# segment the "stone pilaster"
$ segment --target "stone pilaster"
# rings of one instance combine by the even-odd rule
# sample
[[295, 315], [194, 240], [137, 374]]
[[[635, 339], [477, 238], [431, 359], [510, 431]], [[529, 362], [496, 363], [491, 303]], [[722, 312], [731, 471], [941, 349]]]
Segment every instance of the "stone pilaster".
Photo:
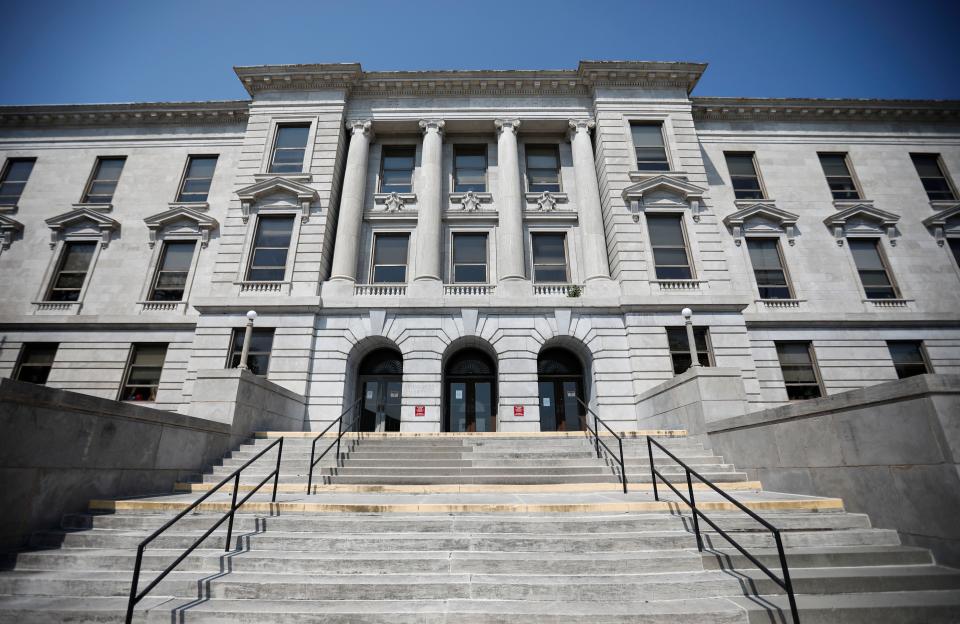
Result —
[[498, 132], [498, 179], [499, 185], [496, 203], [499, 216], [497, 243], [497, 253], [498, 277], [500, 281], [525, 280], [523, 221], [524, 197], [521, 186], [517, 139], [517, 130], [521, 122], [516, 119], [498, 119], [494, 122]]
[[372, 137], [372, 123], [368, 120], [358, 120], [346, 124], [351, 134], [339, 211], [331, 274], [331, 280], [355, 282], [363, 214], [369, 145]]
[[590, 138], [590, 132], [595, 126], [594, 119], [573, 119], [569, 121], [572, 152], [582, 239], [584, 264], [583, 275], [588, 287], [591, 281], [602, 280], [610, 281], [610, 272], [602, 213], [600, 193], [593, 150]]
[[441, 294], [439, 287], [441, 280], [441, 250], [442, 240], [441, 233], [442, 211], [442, 135], [445, 122], [441, 120], [421, 120], [419, 124], [423, 132], [420, 173], [417, 190], [417, 229], [414, 270], [414, 290], [418, 292], [431, 286], [433, 281], [437, 287], [437, 294]]

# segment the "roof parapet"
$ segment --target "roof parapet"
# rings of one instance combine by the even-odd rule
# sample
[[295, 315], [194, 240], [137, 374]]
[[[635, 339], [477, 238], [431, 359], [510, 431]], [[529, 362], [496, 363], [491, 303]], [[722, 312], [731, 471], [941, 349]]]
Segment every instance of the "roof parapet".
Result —
[[960, 121], [960, 100], [904, 100], [860, 99], [774, 98], [697, 97], [691, 97], [694, 119], [698, 121], [722, 120], [729, 121], [877, 121], [881, 122], [900, 121], [913, 122], [936, 121]]
[[54, 125], [105, 126], [119, 126], [149, 124], [212, 125], [246, 123], [249, 111], [249, 101], [242, 100], [224, 101], [93, 104], [6, 106], [0, 106], [0, 127], [30, 127]]

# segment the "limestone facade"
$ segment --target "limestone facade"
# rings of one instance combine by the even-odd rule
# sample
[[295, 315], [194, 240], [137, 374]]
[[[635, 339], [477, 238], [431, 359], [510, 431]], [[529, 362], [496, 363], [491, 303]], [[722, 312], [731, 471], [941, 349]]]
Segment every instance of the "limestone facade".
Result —
[[[960, 270], [950, 240], [960, 236], [960, 201], [928, 198], [910, 154], [936, 154], [955, 199], [960, 168], [960, 104], [955, 102], [736, 99], [691, 97], [704, 64], [584, 61], [573, 71], [364, 72], [357, 64], [237, 67], [251, 100], [173, 104], [0, 107], [0, 163], [36, 159], [18, 200], [0, 207], [0, 377], [18, 372], [26, 343], [58, 343], [47, 385], [117, 399], [130, 366], [132, 344], [168, 344], [154, 406], [186, 413], [199, 371], [228, 367], [232, 331], [245, 325], [247, 310], [257, 310], [256, 327], [274, 329], [267, 378], [306, 398], [306, 428], [319, 428], [359, 397], [359, 367], [365, 355], [384, 347], [402, 354], [401, 429], [440, 430], [449, 407], [444, 369], [462, 348], [477, 348], [495, 363], [496, 428], [503, 430], [539, 430], [538, 355], [554, 345], [574, 354], [583, 367], [583, 398], [605, 419], [623, 429], [636, 427], [638, 397], [675, 375], [665, 327], [683, 327], [682, 307], [692, 308], [694, 325], [707, 328], [710, 365], [739, 370], [748, 402], [759, 409], [788, 402], [775, 342], [810, 341], [823, 394], [832, 394], [898, 378], [886, 341], [921, 341], [930, 372], [960, 374]], [[790, 299], [761, 300], [746, 242], [753, 237], [776, 238], [792, 288]], [[660, 215], [681, 220], [690, 277], [657, 279], [649, 218]], [[275, 216], [293, 220], [281, 279], [249, 279], [260, 225]], [[166, 242], [196, 241], [181, 302], [149, 301]], [[870, 300], [862, 287], [849, 242], [856, 239], [876, 241], [898, 290], [893, 299]], [[70, 241], [96, 243], [76, 302], [46, 301]], [[455, 282], [452, 241], [455, 234], [486, 234], [485, 282]], [[403, 280], [377, 283], [374, 278], [374, 239], [391, 233], [408, 236]], [[566, 280], [535, 280], [533, 236], [563, 233]], [[218, 156], [206, 202], [181, 202], [178, 195], [189, 155]], [[110, 204], [83, 203], [97, 158], [126, 158]], [[861, 199], [834, 201], [818, 155], [844, 153]], [[736, 199], [725, 153], [753, 153], [763, 197]], [[639, 170], [632, 124], [660, 127], [668, 167]], [[300, 169], [276, 172], [279, 131], [288, 126], [306, 127]], [[485, 159], [482, 184], [468, 191], [456, 189], [456, 155], [463, 146]], [[399, 145], [413, 152], [409, 187], [392, 192], [383, 164]], [[557, 187], [542, 192], [537, 165], [545, 147], [558, 155]]]

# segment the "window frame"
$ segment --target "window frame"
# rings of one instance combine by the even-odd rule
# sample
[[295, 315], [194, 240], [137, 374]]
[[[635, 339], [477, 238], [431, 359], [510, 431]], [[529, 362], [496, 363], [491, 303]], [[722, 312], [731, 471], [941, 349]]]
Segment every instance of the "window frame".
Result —
[[[118, 185], [125, 167], [128, 155], [97, 155], [81, 196], [80, 204], [103, 205], [112, 205], [116, 195]], [[116, 180], [112, 180], [114, 183], [114, 188], [109, 201], [90, 201], [90, 192], [94, 183], [97, 182], [97, 176], [101, 163], [107, 160], [122, 160], [123, 164], [117, 177]]]
[[[898, 379], [903, 379], [920, 374], [931, 374], [935, 372], [928, 354], [924, 340], [888, 340], [885, 341], [891, 361], [897, 373]], [[921, 361], [924, 368], [923, 373], [916, 373], [909, 375], [901, 376], [897, 361], [893, 358], [893, 352], [890, 348], [891, 344], [916, 344], [921, 357]], [[911, 363], [906, 363], [906, 365], [911, 365]]]
[[[751, 269], [751, 276], [759, 298], [762, 301], [788, 301], [797, 299], [797, 294], [788, 268], [784, 251], [780, 236], [756, 235], [744, 236], [744, 245], [748, 263]], [[780, 264], [784, 277], [789, 296], [785, 298], [775, 298], [771, 299], [762, 297], [760, 290], [760, 285], [756, 275], [756, 269], [753, 263], [749, 248], [750, 242], [754, 240], [774, 241]]]
[[[417, 168], [418, 145], [404, 142], [397, 143], [391, 143], [381, 144], [379, 156], [377, 184], [377, 193], [387, 194], [392, 193], [396, 193], [402, 195], [415, 193], [415, 176]], [[410, 176], [409, 189], [404, 191], [400, 190], [384, 190], [384, 175], [387, 152], [395, 150], [410, 150], [411, 154], [412, 162], [410, 170]], [[398, 169], [391, 169], [391, 171], [402, 171]]]
[[[3, 184], [9, 183], [7, 179], [12, 168], [17, 162], [31, 162], [31, 169], [26, 179], [22, 182], [23, 186], [16, 198], [14, 202], [4, 201], [0, 196], [0, 208], [13, 208], [19, 205], [33, 172], [37, 162], [37, 157], [27, 156], [12, 156], [6, 158], [4, 165], [0, 171], [0, 189]], [[11, 183], [19, 183], [19, 181], [15, 181]]]
[[[870, 301], [899, 300], [904, 297], [895, 277], [892, 267], [882, 244], [882, 238], [877, 236], [856, 236], [854, 237], [848, 237], [848, 248], [851, 250], [849, 255], [854, 267], [861, 289], [864, 299]], [[867, 241], [873, 242], [888, 281], [893, 292], [894, 297], [870, 297], [866, 289], [853, 249], [852, 243]]]
[[[707, 364], [699, 362], [701, 351], [697, 348], [698, 362], [701, 367], [716, 367], [711, 337], [710, 327], [706, 325], [693, 325], [695, 343], [697, 330], [702, 330], [704, 335], [704, 342]], [[682, 332], [686, 340], [686, 325], [679, 326], [664, 326], [665, 333], [667, 340], [668, 353], [670, 357], [671, 366], [675, 376], [683, 373], [692, 368], [692, 363], [684, 371], [676, 372], [677, 365], [674, 359], [674, 354], [681, 352], [676, 352], [670, 349], [670, 330]], [[689, 341], [685, 354], [689, 357]]]
[[[246, 330], [245, 326], [231, 328], [225, 366], [227, 370], [239, 367], [239, 359], [242, 355], [242, 347], [243, 337]], [[267, 357], [267, 369], [262, 375], [255, 373], [248, 367], [246, 370], [259, 377], [267, 379], [271, 368], [273, 357], [274, 342], [276, 337], [276, 327], [253, 327], [253, 333], [260, 332], [270, 332], [271, 336], [271, 340], [270, 351], [266, 353]], [[254, 355], [261, 355], [265, 353], [264, 351], [248, 351], [248, 358]], [[237, 338], [239, 334], [241, 349], [239, 353], [236, 349]], [[238, 365], [233, 367], [233, 361], [235, 355], [238, 359]], [[251, 335], [251, 344], [253, 339]]]
[[[533, 284], [553, 285], [558, 284], [571, 284], [575, 283], [573, 277], [573, 268], [571, 261], [570, 233], [568, 230], [548, 229], [531, 229], [528, 235], [528, 241], [530, 252], [530, 279]], [[538, 281], [536, 278], [536, 270], [537, 264], [534, 255], [534, 237], [541, 235], [558, 235], [563, 237], [565, 281]], [[546, 266], [558, 266], [556, 265], [543, 265]]]
[[[411, 230], [397, 230], [379, 229], [371, 232], [370, 247], [368, 269], [367, 284], [374, 285], [407, 285], [410, 280], [410, 243], [412, 236]], [[407, 242], [406, 253], [406, 263], [403, 265], [404, 269], [404, 280], [397, 282], [382, 282], [374, 281], [375, 271], [377, 266], [393, 267], [402, 265], [389, 264], [375, 265], [375, 259], [377, 238], [382, 236], [393, 237], [405, 237]]]
[[[52, 270], [44, 288], [40, 301], [44, 303], [52, 303], [75, 304], [83, 302], [101, 246], [99, 239], [95, 240], [82, 238], [61, 241], [52, 266]], [[77, 289], [78, 295], [76, 300], [56, 300], [51, 298], [58, 278], [66, 261], [69, 248], [76, 244], [86, 244], [93, 245], [93, 251], [85, 273], [82, 285]]]
[[[263, 173], [272, 176], [301, 176], [309, 173], [308, 162], [312, 162], [313, 145], [315, 141], [316, 124], [314, 118], [284, 118], [271, 120], [269, 148], [266, 152], [262, 169]], [[275, 172], [273, 168], [280, 130], [285, 127], [307, 127], [307, 138], [303, 150], [303, 157], [299, 171]]]
[[[175, 203], [188, 204], [205, 204], [209, 203], [209, 194], [219, 161], [219, 154], [188, 154], [185, 163], [175, 197]], [[184, 200], [183, 197], [184, 188], [188, 180], [188, 175], [191, 164], [195, 158], [214, 159], [214, 169], [209, 180], [210, 180], [204, 200]], [[199, 178], [189, 178], [192, 179], [201, 179]]]
[[[487, 285], [491, 284], [491, 263], [490, 240], [490, 233], [486, 230], [452, 229], [449, 236], [449, 246], [448, 251], [449, 265], [448, 269], [449, 273], [449, 284], [480, 285]], [[486, 260], [485, 265], [486, 280], [483, 282], [457, 282], [456, 277], [455, 246], [454, 244], [455, 238], [462, 235], [475, 236], [483, 236]], [[477, 266], [475, 265], [466, 265], [469, 266]]]
[[[126, 403], [156, 403], [156, 399], [159, 394], [160, 386], [164, 369], [166, 364], [166, 359], [169, 352], [169, 343], [159, 342], [134, 342], [129, 346], [124, 372], [117, 396], [117, 400]], [[156, 388], [157, 395], [152, 399], [145, 399], [141, 400], [131, 399], [122, 399], [129, 384], [129, 380], [134, 368], [134, 362], [137, 351], [140, 347], [151, 347], [160, 345], [164, 346], [164, 360], [160, 367], [160, 374], [157, 379]], [[154, 387], [138, 385], [134, 387]]]
[[[929, 201], [934, 202], [956, 202], [960, 197], [956, 186], [950, 176], [945, 166], [941, 153], [925, 152], [909, 152], [909, 157], [920, 182], [923, 191]], [[952, 196], [951, 198], [940, 198], [936, 199], [930, 198], [929, 193], [923, 183], [924, 177], [920, 175], [915, 159], [916, 156], [933, 157], [940, 174]]]
[[490, 193], [489, 166], [489, 148], [487, 143], [479, 143], [461, 142], [452, 144], [452, 151], [450, 188], [452, 193], [464, 193], [469, 192], [457, 190], [457, 159], [458, 151], [463, 150], [475, 150], [483, 154], [484, 164], [483, 174], [484, 180], [483, 189], [472, 191], [476, 193]]
[[[300, 216], [299, 212], [282, 211], [258, 212], [255, 219], [250, 219], [251, 223], [245, 261], [242, 267], [241, 281], [252, 283], [277, 284], [286, 283], [294, 259], [296, 246], [298, 240]], [[256, 239], [262, 219], [275, 219], [278, 218], [291, 218], [291, 228], [290, 241], [287, 248], [287, 254], [283, 277], [279, 280], [255, 280], [250, 278], [250, 272], [253, 268], [253, 262], [256, 250], [260, 248], [256, 246]]]
[[[143, 299], [144, 303], [181, 303], [187, 301], [190, 293], [195, 269], [199, 253], [198, 246], [199, 239], [194, 237], [179, 237], [171, 236], [159, 240], [158, 250], [155, 257], [151, 263], [151, 273], [152, 277], [148, 283]], [[158, 300], [153, 298], [159, 276], [162, 271], [162, 266], [167, 246], [171, 243], [190, 243], [194, 245], [191, 257], [191, 261], [185, 279], [183, 292], [180, 299], [176, 301], [166, 300]]]
[[59, 349], [60, 343], [56, 342], [42, 341], [38, 342], [25, 342], [21, 344], [16, 363], [11, 375], [11, 379], [27, 383], [36, 383], [34, 382], [28, 382], [19, 378], [24, 365], [25, 357], [29, 348], [39, 345], [53, 345], [53, 356], [50, 362], [49, 367], [42, 383], [36, 385], [46, 385], [56, 360]]
[[[632, 156], [631, 161], [631, 171], [638, 172], [645, 175], [656, 175], [675, 171], [670, 144], [671, 135], [668, 130], [669, 117], [626, 117], [627, 127], [627, 136], [630, 146]], [[637, 156], [636, 152], [637, 148], [634, 141], [633, 130], [633, 125], [645, 125], [654, 126], [658, 125], [660, 127], [667, 168], [666, 170], [639, 169]]]
[[[530, 193], [538, 193], [549, 192], [555, 194], [564, 193], [562, 170], [563, 166], [561, 156], [560, 143], [523, 142], [523, 165], [524, 191]], [[555, 153], [557, 166], [556, 168], [557, 190], [534, 190], [531, 188], [530, 169], [528, 161], [530, 148], [538, 149], [543, 148], [551, 149]], [[540, 167], [533, 170], [542, 171]]]
[[[774, 349], [777, 355], [778, 366], [784, 381], [784, 387], [788, 401], [810, 400], [801, 398], [791, 398], [789, 393], [788, 386], [785, 375], [783, 373], [783, 363], [780, 357], [779, 345], [796, 344], [805, 345], [813, 374], [819, 393], [819, 397], [810, 397], [810, 399], [821, 398], [828, 396], [827, 395], [817, 360], [813, 341], [809, 340], [787, 340], [783, 341], [774, 341]], [[790, 385], [807, 387], [813, 384], [792, 384]]]
[[[864, 201], [865, 196], [863, 192], [862, 187], [853, 167], [849, 152], [831, 152], [833, 151], [822, 152], [818, 151], [817, 154], [828, 190], [832, 197], [833, 201], [844, 202], [853, 202]], [[841, 156], [849, 178], [854, 189], [856, 197], [848, 198], [837, 198], [830, 186], [830, 179], [841, 177], [839, 176], [831, 176], [827, 174], [823, 161], [823, 156], [832, 157], [836, 157]]]
[[[759, 201], [769, 200], [769, 196], [766, 189], [763, 178], [760, 173], [760, 169], [755, 151], [724, 151], [723, 153], [729, 179], [734, 195], [735, 201]], [[734, 175], [731, 171], [729, 163], [729, 156], [736, 156], [742, 157], [750, 155], [750, 157], [760, 196], [755, 198], [749, 197], [738, 197], [736, 188], [734, 184]], [[741, 178], [746, 177], [738, 174], [736, 177]]]
[[[693, 281], [698, 279], [693, 252], [689, 236], [687, 231], [686, 218], [686, 213], [678, 211], [644, 211], [646, 230], [646, 234], [649, 245], [652, 262], [654, 268], [652, 281]], [[678, 219], [683, 239], [684, 249], [687, 257], [688, 267], [691, 276], [687, 278], [662, 278], [657, 275], [657, 265], [654, 242], [651, 229], [649, 225], [649, 219], [652, 218], [660, 218], [669, 217]], [[671, 267], [681, 265], [664, 265]]]

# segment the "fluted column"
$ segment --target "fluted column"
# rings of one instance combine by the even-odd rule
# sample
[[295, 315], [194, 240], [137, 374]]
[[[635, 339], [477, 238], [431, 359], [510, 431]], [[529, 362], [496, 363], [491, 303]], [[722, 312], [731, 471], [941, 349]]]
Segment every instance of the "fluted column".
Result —
[[414, 280], [441, 280], [441, 260], [442, 182], [442, 133], [445, 122], [441, 120], [421, 120], [419, 124], [423, 131], [420, 175], [418, 180], [417, 197], [417, 224], [415, 276]]
[[360, 120], [347, 123], [351, 133], [339, 210], [331, 274], [331, 280], [343, 280], [356, 281], [357, 260], [363, 216], [369, 147], [372, 133], [372, 123], [368, 120]]
[[518, 158], [517, 131], [521, 121], [515, 119], [498, 119], [494, 122], [498, 132], [498, 195], [496, 201], [499, 215], [497, 256], [498, 274], [499, 280], [525, 280], [523, 222], [524, 199], [520, 178], [520, 171]]
[[585, 281], [610, 278], [609, 265], [595, 161], [589, 131], [596, 126], [593, 119], [578, 119], [569, 121], [574, 171], [577, 193], [577, 205], [580, 216], [580, 223], [583, 242], [584, 272]]

